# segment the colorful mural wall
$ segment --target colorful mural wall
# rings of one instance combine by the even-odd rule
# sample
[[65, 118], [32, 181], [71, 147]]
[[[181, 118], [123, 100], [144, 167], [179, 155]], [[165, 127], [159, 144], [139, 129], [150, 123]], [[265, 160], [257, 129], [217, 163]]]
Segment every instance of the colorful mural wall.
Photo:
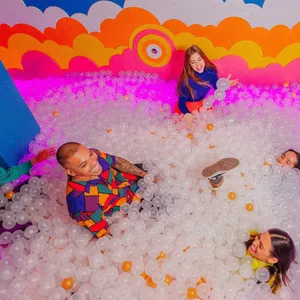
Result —
[[296, 0], [192, 0], [188, 1], [166, 0], [116, 0], [112, 1], [78, 0], [9, 0], [0, 5], [0, 59], [14, 78], [30, 78], [61, 74], [65, 72], [76, 72], [95, 71], [101, 69], [110, 69], [116, 74], [122, 70], [135, 70], [147, 72], [154, 72], [166, 80], [177, 79], [182, 69], [184, 50], [192, 44], [199, 45], [217, 65], [222, 77], [231, 73], [233, 78], [238, 78], [245, 83], [279, 83], [300, 79], [300, 2]]

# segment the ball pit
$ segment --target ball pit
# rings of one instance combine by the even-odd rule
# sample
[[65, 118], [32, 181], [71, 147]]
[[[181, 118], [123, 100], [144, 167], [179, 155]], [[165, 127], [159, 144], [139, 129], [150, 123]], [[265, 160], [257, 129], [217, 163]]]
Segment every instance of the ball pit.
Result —
[[[96, 73], [73, 74], [60, 78], [50, 78], [16, 83], [42, 130], [29, 145], [30, 154], [24, 157], [24, 162], [45, 147], [57, 147], [66, 141], [76, 141], [125, 158], [135, 163], [142, 163], [148, 174], [139, 184], [138, 194], [145, 199], [140, 205], [125, 205], [108, 220], [112, 235], [96, 240], [68, 216], [65, 198], [65, 174], [54, 158], [33, 168], [29, 182], [21, 187], [20, 192], [12, 193], [13, 185], [7, 183], [0, 188], [0, 217], [6, 230], [31, 220], [32, 224], [25, 231], [5, 232], [0, 235], [0, 299], [21, 300], [81, 300], [194, 299], [227, 300], [272, 299], [282, 300], [299, 299], [300, 268], [296, 265], [292, 267], [291, 284], [292, 290], [284, 287], [276, 296], [272, 295], [267, 284], [255, 284], [258, 279], [265, 283], [269, 274], [263, 268], [254, 273], [250, 267], [251, 257], [247, 256], [244, 244], [249, 238], [248, 229], [263, 231], [275, 227], [288, 231], [292, 236], [299, 252], [300, 236], [297, 224], [300, 209], [299, 170], [278, 167], [275, 157], [290, 148], [300, 151], [300, 85], [296, 82], [283, 85], [259, 86], [241, 84], [227, 91], [224, 101], [215, 101], [211, 111], [204, 107], [199, 112], [193, 112], [194, 120], [190, 124], [180, 115], [172, 113], [171, 108], [176, 103], [175, 82], [163, 82], [157, 75], [138, 72], [120, 72], [118, 77], [112, 76], [109, 70]], [[213, 194], [207, 179], [201, 177], [202, 169], [224, 157], [237, 157], [241, 165], [224, 176], [224, 184]], [[153, 184], [154, 175], [160, 179]]]

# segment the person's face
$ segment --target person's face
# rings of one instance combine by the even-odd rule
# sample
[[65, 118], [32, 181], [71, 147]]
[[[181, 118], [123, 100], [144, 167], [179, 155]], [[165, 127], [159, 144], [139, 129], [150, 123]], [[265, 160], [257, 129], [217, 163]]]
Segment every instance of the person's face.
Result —
[[287, 151], [280, 156], [276, 158], [276, 160], [279, 164], [281, 167], [286, 166], [291, 167], [289, 168], [294, 168], [297, 163], [297, 156], [294, 152], [290, 151]]
[[189, 63], [190, 63], [191, 68], [195, 71], [199, 73], [202, 73], [204, 70], [205, 66], [205, 62], [203, 58], [197, 53], [195, 53], [191, 55]]
[[102, 172], [101, 167], [98, 161], [98, 159], [96, 153], [90, 149], [86, 148], [84, 145], [80, 145], [79, 149], [78, 150], [73, 156], [68, 159], [66, 165], [65, 164], [66, 173], [71, 176], [97, 176]]
[[273, 264], [278, 262], [278, 259], [272, 256], [271, 253], [272, 248], [271, 237], [268, 231], [266, 232], [260, 233], [260, 234], [256, 236], [252, 244], [248, 249], [252, 256], [257, 259], [261, 261], [266, 262]]

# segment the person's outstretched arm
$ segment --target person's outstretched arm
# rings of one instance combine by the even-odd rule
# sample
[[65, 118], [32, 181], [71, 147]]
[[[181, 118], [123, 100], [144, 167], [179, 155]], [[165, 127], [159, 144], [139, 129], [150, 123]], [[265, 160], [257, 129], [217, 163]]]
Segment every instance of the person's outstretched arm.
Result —
[[127, 160], [120, 157], [115, 156], [116, 160], [112, 167], [122, 172], [130, 174], [141, 177], [144, 177], [147, 173], [133, 164], [128, 161]]
[[25, 162], [16, 166], [12, 166], [10, 167], [6, 170], [2, 168], [0, 168], [0, 185], [10, 182], [17, 179], [21, 176], [25, 174], [28, 174], [33, 165], [32, 165], [31, 161], [26, 161], [28, 162]]
[[50, 148], [41, 151], [31, 160], [23, 163], [16, 166], [12, 166], [10, 167], [6, 170], [2, 168], [0, 168], [0, 185], [10, 182], [17, 179], [21, 176], [25, 174], [28, 174], [31, 168], [36, 164], [45, 160], [50, 156], [52, 156], [56, 153], [54, 148]]
[[218, 73], [214, 70], [212, 70], [211, 73], [210, 83], [214, 89], [215, 91], [217, 88], [217, 82], [219, 78]]

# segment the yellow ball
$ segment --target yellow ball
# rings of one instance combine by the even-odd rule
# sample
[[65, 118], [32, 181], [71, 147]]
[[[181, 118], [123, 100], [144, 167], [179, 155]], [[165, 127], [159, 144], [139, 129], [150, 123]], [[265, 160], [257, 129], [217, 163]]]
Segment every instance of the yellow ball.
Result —
[[206, 126], [206, 128], [208, 131], [212, 131], [214, 127], [214, 124], [210, 123], [209, 122]]
[[67, 278], [62, 281], [62, 286], [65, 290], [70, 289], [73, 287], [74, 283], [74, 282], [73, 278]]
[[196, 288], [188, 288], [187, 293], [187, 298], [190, 299], [195, 299], [197, 296], [197, 292]]
[[124, 262], [122, 266], [122, 270], [125, 272], [129, 272], [131, 271], [132, 263], [131, 261], [124, 261]]
[[254, 209], [254, 205], [250, 203], [247, 203], [245, 207], [248, 212], [252, 212]]
[[228, 198], [231, 200], [235, 200], [236, 198], [236, 193], [234, 192], [229, 192], [228, 194]]

